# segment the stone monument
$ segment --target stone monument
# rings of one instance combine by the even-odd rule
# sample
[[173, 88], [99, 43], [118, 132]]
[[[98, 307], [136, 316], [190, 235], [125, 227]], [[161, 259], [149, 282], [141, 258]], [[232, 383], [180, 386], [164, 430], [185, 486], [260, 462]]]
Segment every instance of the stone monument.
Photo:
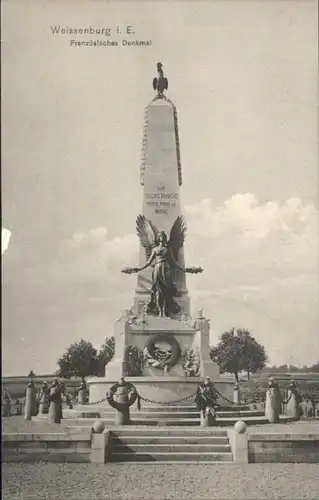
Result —
[[[198, 375], [203, 378], [208, 375], [222, 393], [226, 393], [232, 398], [232, 386], [220, 380], [218, 366], [209, 358], [210, 322], [200, 310], [193, 320], [190, 315], [190, 301], [186, 284], [186, 274], [203, 272], [200, 267], [185, 267], [184, 245], [186, 240], [186, 222], [181, 212], [180, 197], [180, 188], [182, 184], [182, 168], [181, 163], [177, 111], [172, 101], [165, 96], [164, 92], [168, 87], [168, 80], [164, 76], [162, 63], [157, 63], [158, 76], [153, 79], [153, 88], [156, 94], [145, 110], [142, 151], [142, 161], [140, 169], [140, 182], [143, 189], [142, 213], [137, 216], [136, 223], [137, 234], [140, 242], [139, 267], [122, 269], [123, 274], [137, 273], [137, 284], [132, 308], [122, 312], [115, 326], [115, 351], [114, 358], [106, 367], [105, 377], [88, 380], [90, 395], [90, 402], [101, 400], [111, 385], [120, 380], [123, 376], [135, 385], [142, 396], [158, 401], [176, 400], [196, 390], [199, 378], [186, 376], [183, 362], [185, 350], [190, 350], [198, 354]], [[129, 346], [134, 346], [140, 353], [141, 368], [139, 376], [130, 377], [127, 351]]]

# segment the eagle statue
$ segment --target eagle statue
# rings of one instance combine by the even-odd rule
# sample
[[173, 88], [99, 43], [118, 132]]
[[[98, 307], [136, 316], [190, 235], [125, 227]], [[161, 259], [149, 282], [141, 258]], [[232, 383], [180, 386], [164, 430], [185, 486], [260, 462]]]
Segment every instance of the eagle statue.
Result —
[[162, 70], [163, 66], [160, 62], [158, 64], [157, 62], [157, 67], [158, 77], [154, 77], [153, 82], [153, 89], [158, 92], [158, 96], [162, 96], [164, 91], [168, 89], [168, 81], [166, 77], [164, 77], [163, 68]]

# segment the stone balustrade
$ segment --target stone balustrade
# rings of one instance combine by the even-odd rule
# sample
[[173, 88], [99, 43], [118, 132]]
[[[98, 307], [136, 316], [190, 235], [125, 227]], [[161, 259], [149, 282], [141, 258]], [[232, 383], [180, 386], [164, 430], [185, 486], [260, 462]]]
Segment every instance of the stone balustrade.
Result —
[[3, 462], [37, 462], [41, 461], [46, 462], [90, 462], [91, 446], [91, 435], [87, 433], [76, 434], [60, 433], [23, 434], [15, 433], [10, 434], [3, 434]]

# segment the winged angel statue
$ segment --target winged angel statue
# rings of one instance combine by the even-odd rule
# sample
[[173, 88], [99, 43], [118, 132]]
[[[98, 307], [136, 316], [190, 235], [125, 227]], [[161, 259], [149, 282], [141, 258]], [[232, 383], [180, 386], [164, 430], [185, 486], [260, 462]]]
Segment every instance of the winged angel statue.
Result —
[[121, 272], [129, 274], [136, 273], [145, 269], [151, 266], [153, 267], [152, 278], [151, 299], [147, 306], [147, 313], [151, 313], [156, 315], [169, 317], [177, 314], [181, 311], [179, 305], [174, 301], [174, 297], [182, 296], [177, 289], [174, 279], [174, 271], [177, 269], [185, 273], [199, 273], [204, 270], [199, 267], [185, 268], [184, 270], [178, 263], [179, 252], [184, 243], [186, 230], [186, 223], [183, 216], [179, 216], [175, 221], [170, 232], [169, 240], [167, 240], [166, 232], [158, 230], [154, 224], [143, 215], [138, 215], [136, 223], [137, 232], [141, 244], [145, 250], [147, 260], [144, 266], [137, 268], [124, 268]]

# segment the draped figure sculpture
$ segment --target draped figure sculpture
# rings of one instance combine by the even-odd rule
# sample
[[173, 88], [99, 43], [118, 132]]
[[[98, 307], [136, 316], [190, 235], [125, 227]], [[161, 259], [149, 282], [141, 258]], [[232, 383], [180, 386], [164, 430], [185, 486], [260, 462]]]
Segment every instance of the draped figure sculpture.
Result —
[[141, 268], [124, 268], [121, 272], [129, 274], [136, 273], [145, 269], [151, 266], [153, 267], [152, 278], [151, 299], [147, 306], [147, 313], [168, 317], [179, 314], [181, 308], [173, 298], [181, 296], [181, 294], [177, 289], [174, 277], [175, 270], [177, 269], [185, 273], [199, 273], [203, 271], [201, 267], [183, 268], [179, 265], [178, 260], [179, 252], [184, 243], [186, 230], [186, 223], [182, 216], [177, 217], [172, 227], [168, 241], [165, 231], [159, 231], [154, 224], [143, 215], [137, 216], [137, 233], [139, 237], [141, 245], [144, 247], [147, 261]]

